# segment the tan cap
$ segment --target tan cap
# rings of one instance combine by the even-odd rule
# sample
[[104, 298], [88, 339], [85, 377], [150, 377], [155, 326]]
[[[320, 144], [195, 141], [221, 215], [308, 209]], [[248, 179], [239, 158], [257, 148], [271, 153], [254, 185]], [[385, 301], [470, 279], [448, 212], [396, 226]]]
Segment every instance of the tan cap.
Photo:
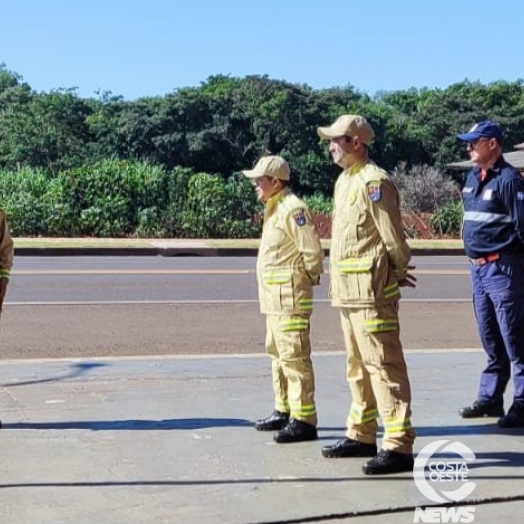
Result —
[[290, 168], [287, 162], [281, 156], [265, 156], [260, 159], [252, 170], [246, 170], [242, 171], [245, 176], [249, 178], [258, 178], [264, 176], [271, 177], [286, 181], [290, 180]]
[[342, 136], [355, 137], [359, 137], [364, 144], [368, 145], [373, 141], [375, 134], [372, 128], [365, 118], [359, 115], [346, 114], [341, 116], [329, 127], [318, 127], [318, 133], [321, 138], [327, 140]]

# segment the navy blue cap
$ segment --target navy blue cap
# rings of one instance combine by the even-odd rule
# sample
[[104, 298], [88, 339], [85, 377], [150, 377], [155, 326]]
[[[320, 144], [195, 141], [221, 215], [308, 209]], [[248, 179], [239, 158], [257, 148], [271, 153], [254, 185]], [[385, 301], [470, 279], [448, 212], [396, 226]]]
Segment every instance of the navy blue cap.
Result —
[[473, 142], [482, 137], [490, 139], [490, 138], [494, 138], [502, 142], [503, 136], [502, 130], [498, 124], [489, 120], [487, 120], [476, 124], [466, 133], [457, 135], [457, 138], [463, 141], [469, 142]]

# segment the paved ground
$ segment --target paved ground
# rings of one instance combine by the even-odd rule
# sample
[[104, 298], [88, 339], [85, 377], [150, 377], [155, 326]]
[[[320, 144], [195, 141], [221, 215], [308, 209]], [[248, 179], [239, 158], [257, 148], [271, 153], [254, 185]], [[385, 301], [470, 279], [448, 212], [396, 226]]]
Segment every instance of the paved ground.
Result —
[[[2, 337], [0, 347], [0, 358], [35, 358], [161, 355], [184, 354], [263, 353], [265, 321], [256, 302], [247, 303], [143, 305], [144, 304], [84, 305], [7, 306], [2, 314]], [[407, 349], [479, 348], [479, 342], [471, 304], [467, 302], [402, 302], [400, 309], [403, 342]], [[312, 320], [312, 342], [316, 351], [332, 351], [344, 349], [338, 310], [324, 302], [316, 304]]]
[[[433, 503], [420, 494], [410, 473], [374, 479], [360, 474], [361, 459], [326, 460], [320, 456], [320, 447], [342, 435], [349, 397], [343, 375], [344, 354], [315, 354], [320, 425], [320, 441], [293, 445], [275, 445], [270, 434], [258, 433], [251, 426], [252, 420], [271, 411], [269, 362], [264, 356], [199, 356], [86, 360], [4, 361], [0, 367], [0, 412], [5, 426], [0, 432], [0, 521], [11, 524], [94, 523], [227, 523], [231, 524], [305, 522], [412, 523], [415, 507]], [[458, 407], [472, 401], [484, 357], [480, 352], [425, 352], [408, 353], [414, 393], [414, 421], [419, 432], [415, 450], [440, 439], [467, 444], [477, 457], [469, 466], [469, 477], [477, 486], [468, 500], [475, 504], [475, 523], [519, 522], [524, 509], [523, 430], [501, 431], [492, 420], [464, 421], [455, 414]], [[457, 459], [450, 453], [440, 459]]]
[[[75, 310], [67, 307], [46, 308], [31, 318], [41, 324], [30, 333], [23, 332], [24, 319], [35, 311], [24, 307], [4, 311], [3, 358], [0, 367], [0, 415], [5, 426], [0, 432], [0, 521], [11, 524], [84, 523], [218, 523], [245, 524], [317, 522], [397, 523], [414, 522], [415, 507], [434, 504], [418, 491], [410, 473], [374, 479], [361, 475], [361, 459], [328, 461], [320, 456], [320, 447], [342, 436], [349, 398], [344, 378], [344, 355], [330, 352], [339, 347], [332, 334], [340, 332], [336, 315], [330, 307], [316, 310], [315, 342], [320, 438], [317, 442], [280, 446], [273, 443], [270, 435], [254, 432], [251, 421], [270, 412], [269, 362], [265, 357], [248, 353], [262, 350], [263, 322], [253, 326], [244, 320], [254, 314], [248, 307], [232, 311], [196, 312], [187, 307], [165, 311], [137, 308], [130, 330], [110, 331], [119, 312], [117, 307]], [[470, 403], [474, 396], [484, 357], [480, 352], [441, 352], [434, 349], [479, 346], [469, 304], [402, 304], [404, 346], [423, 350], [408, 353], [414, 393], [414, 419], [418, 432], [416, 452], [439, 439], [466, 444], [477, 456], [469, 468], [469, 478], [477, 485], [466, 502], [473, 505], [476, 523], [518, 522], [524, 510], [522, 430], [500, 431], [493, 420], [465, 421], [456, 416], [457, 407]], [[171, 256], [202, 246], [158, 245]], [[212, 338], [205, 337], [190, 324], [198, 312]], [[440, 453], [439, 460], [456, 460], [456, 456]], [[93, 332], [105, 345], [93, 347]], [[98, 354], [125, 356], [121, 358], [95, 358]], [[188, 353], [173, 358], [171, 352]], [[65, 327], [59, 333], [52, 325]], [[27, 357], [33, 360], [8, 360]], [[217, 352], [222, 355], [198, 355]]]

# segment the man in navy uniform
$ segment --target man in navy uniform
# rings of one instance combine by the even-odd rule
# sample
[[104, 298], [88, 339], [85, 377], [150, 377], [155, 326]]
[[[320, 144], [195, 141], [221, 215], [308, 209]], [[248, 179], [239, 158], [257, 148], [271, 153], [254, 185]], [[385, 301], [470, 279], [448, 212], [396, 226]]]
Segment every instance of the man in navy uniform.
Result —
[[[503, 428], [524, 427], [524, 179], [519, 171], [505, 161], [502, 154], [503, 132], [498, 124], [488, 120], [474, 125], [467, 133], [458, 135], [458, 139], [465, 141], [471, 159], [477, 166], [470, 172], [463, 190], [464, 209], [463, 236], [465, 251], [470, 260], [474, 309], [481, 341], [488, 358], [487, 365], [481, 374], [477, 398], [472, 405], [461, 409], [458, 413], [464, 418], [487, 417], [500, 417], [497, 424]], [[503, 397], [513, 369], [514, 397], [508, 413], [504, 415]]]

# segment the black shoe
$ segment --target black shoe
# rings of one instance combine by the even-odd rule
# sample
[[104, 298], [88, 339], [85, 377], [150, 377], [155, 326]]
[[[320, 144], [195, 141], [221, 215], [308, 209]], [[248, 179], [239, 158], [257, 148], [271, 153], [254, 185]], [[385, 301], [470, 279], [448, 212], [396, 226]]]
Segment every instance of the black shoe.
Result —
[[377, 455], [362, 466], [363, 473], [367, 475], [375, 475], [388, 474], [411, 471], [413, 470], [414, 462], [413, 454], [404, 454], [388, 450], [380, 450]]
[[507, 414], [499, 419], [497, 423], [499, 427], [504, 428], [524, 428], [524, 404], [518, 403], [514, 403], [510, 408]]
[[487, 401], [474, 401], [472, 406], [464, 407], [459, 410], [459, 415], [463, 418], [497, 417], [500, 417], [504, 416], [504, 411], [503, 406], [501, 402]]
[[0, 428], [2, 428], [2, 424], [0, 420]]
[[315, 426], [293, 418], [291, 418], [286, 426], [281, 430], [274, 434], [273, 439], [278, 443], [290, 443], [315, 440], [318, 438], [317, 431]]
[[377, 446], [374, 444], [363, 443], [354, 439], [344, 438], [338, 441], [333, 445], [323, 447], [321, 451], [323, 456], [326, 458], [335, 458], [358, 457], [374, 457], [377, 453]]
[[270, 416], [264, 419], [257, 420], [254, 424], [255, 429], [259, 431], [276, 431], [284, 428], [288, 424], [289, 420], [289, 413], [281, 412], [275, 409]]

